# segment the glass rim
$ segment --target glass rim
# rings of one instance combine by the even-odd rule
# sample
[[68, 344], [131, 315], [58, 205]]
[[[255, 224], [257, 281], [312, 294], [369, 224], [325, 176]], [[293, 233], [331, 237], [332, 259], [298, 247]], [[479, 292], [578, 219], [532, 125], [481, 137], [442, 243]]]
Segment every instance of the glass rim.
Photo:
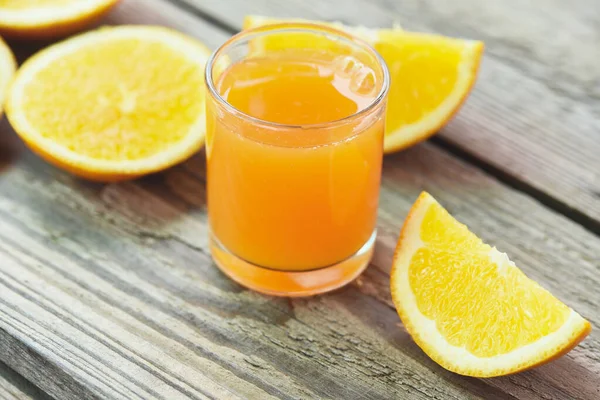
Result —
[[[362, 115], [367, 114], [379, 105], [387, 96], [390, 85], [390, 77], [389, 70], [382, 56], [368, 43], [364, 40], [346, 32], [320, 24], [305, 22], [289, 22], [285, 23], [269, 24], [241, 31], [233, 36], [211, 53], [206, 63], [205, 72], [205, 83], [211, 95], [215, 99], [231, 113], [250, 122], [278, 129], [307, 129], [324, 128], [343, 124], [353, 120]], [[238, 109], [220, 95], [211, 76], [215, 62], [224, 50], [244, 38], [277, 31], [323, 32], [327, 34], [336, 36], [370, 52], [380, 66], [383, 80], [381, 87], [376, 97], [366, 106], [347, 116], [335, 120], [311, 124], [285, 124], [254, 117]]]

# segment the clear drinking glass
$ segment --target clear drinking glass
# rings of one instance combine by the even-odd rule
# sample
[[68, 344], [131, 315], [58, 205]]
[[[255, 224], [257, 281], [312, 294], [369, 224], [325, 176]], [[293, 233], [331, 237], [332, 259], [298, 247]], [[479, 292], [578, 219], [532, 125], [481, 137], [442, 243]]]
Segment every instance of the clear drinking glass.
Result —
[[308, 24], [279, 24], [245, 31], [233, 37], [212, 54], [206, 66], [207, 102], [207, 132], [206, 137], [208, 212], [211, 234], [211, 250], [214, 261], [223, 272], [242, 285], [267, 294], [289, 296], [311, 295], [341, 287], [358, 276], [369, 263], [374, 248], [383, 148], [385, 110], [390, 76], [382, 58], [366, 43], [348, 34], [331, 28]]

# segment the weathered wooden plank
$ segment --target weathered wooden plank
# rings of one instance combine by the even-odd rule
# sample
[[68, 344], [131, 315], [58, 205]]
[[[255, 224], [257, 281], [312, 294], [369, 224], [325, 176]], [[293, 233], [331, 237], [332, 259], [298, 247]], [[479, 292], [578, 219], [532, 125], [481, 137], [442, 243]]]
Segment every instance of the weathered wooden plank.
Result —
[[600, 73], [597, 65], [600, 55], [600, 3], [588, 0], [574, 0], [566, 9], [562, 2], [508, 0], [491, 5], [477, 0], [439, 1], [420, 1], [356, 0], [350, 7], [345, 0], [285, 2], [270, 0], [248, 2], [243, 0], [176, 0], [173, 2], [187, 4], [235, 29], [239, 29], [244, 15], [253, 13], [273, 16], [342, 21], [346, 23], [385, 27], [397, 22], [407, 29], [482, 39], [486, 42], [486, 52], [476, 88], [458, 116], [439, 133], [444, 142], [460, 148], [484, 163], [507, 174], [508, 178], [558, 209], [569, 214], [595, 232], [600, 232]]
[[0, 362], [0, 398], [4, 400], [51, 400], [50, 397], [32, 384], [9, 368], [3, 363]]
[[[409, 369], [415, 361], [386, 360], [369, 354], [387, 343], [370, 331], [366, 342], [346, 323], [354, 319], [353, 310], [342, 307], [344, 299], [337, 299], [333, 311], [324, 299], [306, 303], [271, 299], [244, 291], [220, 275], [208, 261], [202, 241], [203, 217], [189, 218], [181, 214], [181, 203], [159, 197], [166, 187], [150, 182], [148, 188], [129, 185], [100, 189], [82, 186], [83, 192], [71, 197], [69, 184], [43, 200], [35, 193], [19, 190], [27, 199], [39, 198], [42, 204], [56, 203], [64, 212], [34, 215], [24, 209], [14, 215], [23, 231], [8, 229], [2, 237], [1, 276], [3, 297], [0, 309], [7, 325], [10, 335], [30, 344], [45, 357], [57, 361], [68, 374], [82, 379], [90, 392], [104, 398], [177, 398], [176, 394], [164, 392], [180, 381], [205, 388], [209, 383], [218, 382], [238, 393], [248, 385], [239, 398], [268, 398], [268, 393], [284, 398], [344, 397], [385, 398], [385, 393], [426, 398], [428, 394], [458, 398], [467, 393], [460, 386], [446, 389], [442, 379], [431, 372], [424, 382]], [[363, 392], [379, 374], [388, 383], [398, 380], [399, 387], [379, 388], [368, 394]], [[384, 308], [387, 322], [395, 331], [397, 319], [391, 309], [363, 296], [368, 301]], [[37, 177], [37, 190], [50, 194], [39, 172], [28, 171]], [[163, 388], [145, 373], [145, 368], [167, 381]], [[132, 214], [136, 203], [154, 215]], [[77, 394], [51, 391], [59, 398], [79, 398]], [[184, 384], [180, 396], [199, 397]], [[189, 237], [178, 238], [170, 230], [185, 232], [194, 239], [188, 244]], [[231, 375], [205, 378], [201, 374], [225, 374], [227, 369], [233, 371]], [[483, 394], [489, 391], [470, 383], [473, 392]], [[147, 220], [143, 225], [132, 224], [132, 218]], [[31, 224], [38, 216], [44, 220], [43, 225]], [[117, 213], [110, 211], [114, 206], [111, 199], [120, 205]], [[230, 396], [209, 392], [212, 397], [226, 398]], [[348, 302], [359, 292], [345, 294]], [[99, 199], [100, 203], [89, 203], [87, 197]], [[182, 218], [181, 225], [172, 223], [174, 218]], [[51, 354], [58, 347], [64, 350], [58, 354]], [[236, 376], [242, 376], [248, 383], [236, 380]], [[60, 227], [60, 232], [43, 227]], [[183, 171], [193, 183], [198, 182], [187, 173]], [[27, 254], [43, 254], [42, 259]], [[264, 393], [252, 385], [264, 387]]]
[[[518, 398], [594, 399], [598, 397], [600, 361], [597, 355], [600, 339], [596, 331], [576, 350], [551, 365], [511, 377], [488, 380], [464, 378], [441, 369], [418, 349], [402, 328], [389, 300], [388, 277], [392, 251], [405, 213], [421, 189], [427, 189], [474, 230], [513, 256], [523, 269], [598, 325], [599, 239], [577, 225], [428, 143], [386, 159], [385, 163], [376, 259], [365, 275], [353, 285], [329, 295], [293, 300], [271, 298], [244, 290], [224, 277], [211, 263], [207, 254], [203, 155], [199, 155], [170, 171], [132, 183], [104, 185], [86, 183], [52, 168], [24, 149], [4, 122], [0, 139], [0, 294], [0, 358], [26, 377], [36, 379], [44, 389], [59, 399], [108, 398], [381, 398], [484, 398], [489, 399]], [[207, 43], [224, 35], [204, 22], [171, 8], [154, 8], [159, 2], [125, 1], [112, 20], [127, 21], [145, 12], [157, 22], [178, 24]]]
[[[135, 183], [102, 186], [81, 182], [54, 170], [28, 153], [0, 179], [1, 207], [3, 220], [0, 271], [3, 297], [2, 322], [11, 324], [7, 334], [29, 345], [44, 359], [52, 360], [89, 390], [107, 397], [159, 396], [151, 373], [171, 383], [204, 386], [214, 381], [239, 391], [241, 385], [255, 385], [278, 397], [387, 398], [393, 396], [456, 398], [478, 397], [503, 398], [509, 393], [519, 398], [595, 398], [598, 386], [597, 333], [568, 356], [548, 366], [510, 378], [482, 381], [459, 377], [441, 369], [419, 351], [401, 327], [389, 303], [387, 273], [397, 225], [423, 184], [464, 220], [515, 256], [526, 271], [597, 323], [598, 297], [585, 297], [597, 283], [597, 239], [560, 216], [549, 213], [533, 201], [472, 170], [428, 145], [420, 146], [386, 163], [377, 257], [366, 275], [354, 286], [329, 295], [305, 300], [279, 300], [244, 291], [221, 275], [209, 262], [206, 253], [202, 158], [198, 157], [164, 174]], [[546, 260], [531, 251], [552, 253], [557, 245], [562, 249], [549, 257], [561, 276], [546, 267]], [[538, 243], [531, 225], [548, 225], [547, 237]], [[148, 386], [147, 380], [153, 381], [154, 393], [144, 392], [135, 385]], [[203, 378], [200, 372], [218, 374], [232, 371], [232, 375]], [[101, 384], [117, 386], [116, 392], [98, 391]], [[59, 398], [74, 398], [63, 392], [51, 392]], [[488, 210], [481, 209], [482, 200], [489, 201]], [[520, 211], [530, 216], [527, 222], [522, 221]], [[515, 209], [504, 218], [506, 209]], [[563, 242], [562, 235], [574, 238]], [[580, 265], [578, 273], [570, 266]], [[128, 386], [120, 387], [123, 378]]]

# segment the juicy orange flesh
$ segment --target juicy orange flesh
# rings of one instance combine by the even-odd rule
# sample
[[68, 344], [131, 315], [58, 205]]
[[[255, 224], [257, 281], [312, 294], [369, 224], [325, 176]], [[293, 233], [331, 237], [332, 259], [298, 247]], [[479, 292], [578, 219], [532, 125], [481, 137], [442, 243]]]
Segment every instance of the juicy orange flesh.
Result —
[[[375, 228], [383, 146], [383, 113], [365, 115], [331, 129], [319, 128], [292, 129], [285, 127], [276, 130], [243, 120], [227, 113], [218, 114], [210, 102], [207, 113], [208, 199], [211, 230], [223, 245], [239, 257], [258, 265], [281, 270], [308, 270], [328, 266], [350, 257], [368, 240]], [[333, 77], [331, 59], [327, 54], [314, 54], [310, 59], [294, 51], [285, 55], [273, 53], [268, 57], [239, 62], [225, 71], [217, 84], [218, 91], [237, 107], [254, 116], [277, 122], [296, 124], [319, 122], [346, 117], [360, 107], [360, 101], [350, 95], [350, 83], [342, 77]]]
[[165, 44], [127, 38], [88, 46], [51, 63], [36, 75], [35, 81], [25, 87], [23, 108], [30, 123], [47, 138], [77, 153], [91, 158], [118, 161], [142, 159], [160, 152], [171, 144], [183, 139], [204, 108], [203, 75], [201, 68]]
[[478, 357], [488, 357], [507, 353], [537, 340], [559, 329], [568, 317], [570, 309], [533, 281], [527, 278], [518, 268], [505, 264], [499, 267], [490, 259], [491, 247], [485, 244], [438, 204], [429, 205], [421, 226], [420, 236], [424, 244], [413, 256], [409, 269], [409, 278], [420, 312], [428, 318], [436, 322], [437, 329], [451, 345], [464, 348]]
[[0, 0], [0, 8], [10, 9], [14, 9], [16, 10], [20, 9], [37, 8], [45, 6], [59, 6], [63, 5], [74, 4], [80, 0]]
[[386, 124], [386, 131], [390, 133], [409, 124], [419, 121], [427, 114], [438, 107], [453, 91], [458, 78], [458, 69], [461, 63], [464, 46], [461, 41], [420, 34], [416, 35], [402, 32], [389, 32], [384, 30], [379, 33], [379, 40], [373, 45], [386, 61], [390, 72], [391, 82], [389, 97], [389, 102], [392, 112], [388, 113]]

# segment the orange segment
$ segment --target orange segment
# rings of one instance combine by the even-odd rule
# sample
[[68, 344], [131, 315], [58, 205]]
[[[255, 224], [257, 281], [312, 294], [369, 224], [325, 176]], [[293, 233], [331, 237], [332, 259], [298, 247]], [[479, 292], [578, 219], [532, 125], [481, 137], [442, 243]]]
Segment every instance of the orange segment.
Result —
[[137, 26], [121, 26], [87, 33], [48, 48], [27, 61], [17, 75], [9, 96], [7, 114], [16, 131], [32, 148], [49, 161], [78, 175], [99, 180], [116, 180], [134, 177], [163, 169], [188, 157], [202, 145], [205, 129], [203, 68], [210, 51], [199, 43], [183, 35], [164, 28]]
[[119, 0], [0, 0], [0, 34], [10, 37], [44, 39], [62, 36], [77, 31], [99, 19], [111, 9]]
[[429, 137], [441, 128], [457, 111], [469, 93], [475, 81], [483, 47], [482, 42], [448, 38], [442, 36], [393, 30], [381, 30], [374, 46], [385, 59], [390, 71], [391, 84], [386, 122], [386, 134], [385, 149], [387, 153], [400, 150]]
[[[402, 31], [398, 28], [392, 29], [372, 29], [348, 26], [338, 23], [316, 22], [324, 25], [343, 30], [365, 40], [375, 47], [384, 58], [390, 71], [391, 82], [386, 119], [386, 130], [384, 148], [386, 153], [398, 151], [429, 137], [442, 127], [456, 112], [469, 93], [476, 79], [477, 72], [483, 50], [483, 42], [449, 38], [437, 35]], [[244, 29], [268, 24], [303, 21], [298, 19], [274, 19], [258, 16], [247, 16], [244, 21]], [[299, 42], [291, 35], [286, 41], [281, 43], [268, 43], [268, 48], [277, 48], [292, 45], [296, 46]]]
[[547, 362], [569, 351], [590, 332], [591, 326], [587, 321], [536, 283], [525, 276], [505, 254], [484, 243], [465, 226], [457, 221], [427, 193], [423, 193], [413, 206], [403, 228], [394, 259], [391, 281], [391, 292], [400, 317], [414, 340], [433, 360], [449, 370], [466, 375], [482, 377], [498, 376], [516, 372]]

